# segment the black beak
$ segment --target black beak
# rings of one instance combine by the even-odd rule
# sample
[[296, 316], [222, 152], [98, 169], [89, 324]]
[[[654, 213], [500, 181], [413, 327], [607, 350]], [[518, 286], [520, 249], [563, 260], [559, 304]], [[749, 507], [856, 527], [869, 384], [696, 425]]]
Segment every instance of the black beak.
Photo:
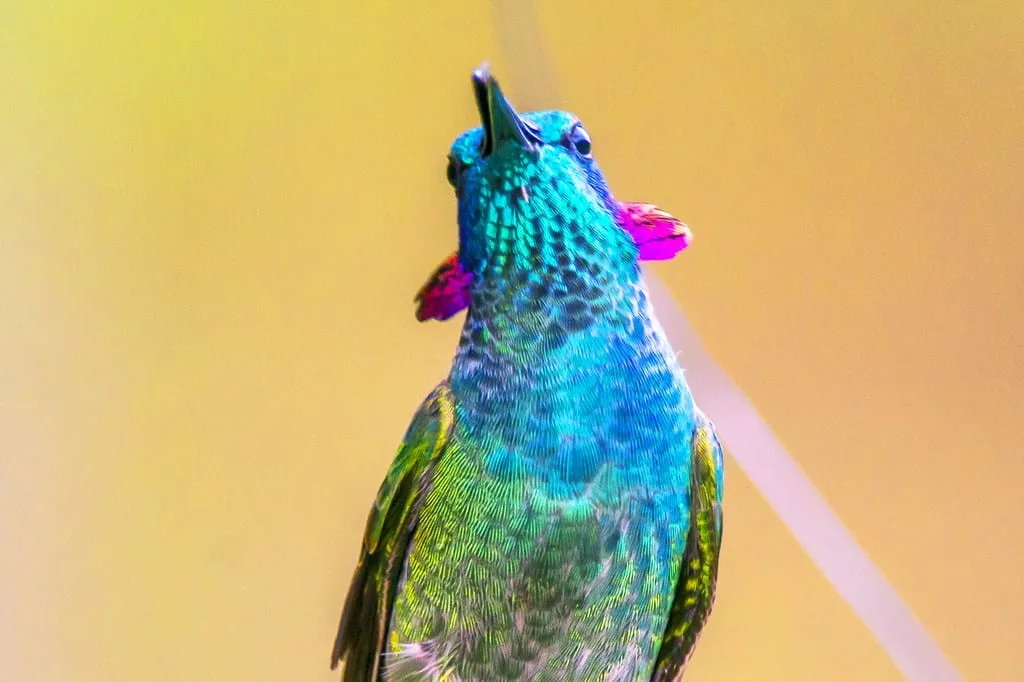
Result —
[[485, 63], [474, 71], [472, 76], [475, 98], [485, 132], [481, 154], [485, 157], [508, 143], [513, 142], [527, 151], [533, 151], [541, 141], [532, 126], [523, 120], [504, 96], [496, 79], [490, 74], [488, 65]]

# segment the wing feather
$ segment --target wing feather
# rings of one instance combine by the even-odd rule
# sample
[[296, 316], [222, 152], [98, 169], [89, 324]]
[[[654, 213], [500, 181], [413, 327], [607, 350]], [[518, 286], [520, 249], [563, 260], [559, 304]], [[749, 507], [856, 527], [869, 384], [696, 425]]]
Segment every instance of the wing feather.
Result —
[[723, 452], [711, 421], [698, 410], [698, 419], [692, 439], [690, 501], [691, 513], [686, 548], [667, 625], [651, 682], [666, 682], [680, 679], [713, 606], [715, 598], [718, 564], [722, 534], [722, 512]]
[[404, 566], [408, 547], [416, 527], [419, 510], [432, 482], [433, 469], [448, 445], [454, 421], [454, 408], [451, 394], [446, 383], [442, 383], [427, 398], [416, 413], [381, 487], [368, 518], [361, 551], [343, 611], [331, 658], [331, 668], [336, 669], [341, 660], [345, 661], [343, 682], [376, 682], [380, 678], [382, 658], [397, 584]]

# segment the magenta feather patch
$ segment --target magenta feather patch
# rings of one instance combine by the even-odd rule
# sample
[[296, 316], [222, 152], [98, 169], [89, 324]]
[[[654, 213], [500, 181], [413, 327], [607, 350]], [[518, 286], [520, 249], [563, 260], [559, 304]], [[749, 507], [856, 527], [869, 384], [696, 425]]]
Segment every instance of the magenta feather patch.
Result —
[[687, 225], [667, 212], [652, 204], [631, 203], [623, 202], [620, 206], [620, 212], [617, 218], [620, 225], [631, 234], [639, 250], [638, 260], [645, 261], [670, 259], [688, 246], [692, 240], [692, 234]]
[[464, 270], [458, 260], [458, 255], [456, 251], [440, 264], [416, 295], [415, 300], [417, 304], [416, 316], [419, 321], [425, 321], [429, 319], [446, 320], [469, 306], [472, 274]]

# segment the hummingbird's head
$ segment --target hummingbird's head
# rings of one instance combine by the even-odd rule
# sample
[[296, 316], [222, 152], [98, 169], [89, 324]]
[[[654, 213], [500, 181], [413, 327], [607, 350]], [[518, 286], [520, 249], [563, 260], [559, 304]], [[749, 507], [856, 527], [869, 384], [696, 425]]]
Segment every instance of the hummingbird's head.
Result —
[[447, 178], [457, 194], [461, 266], [479, 278], [505, 277], [515, 273], [521, 278], [525, 273], [556, 278], [567, 271], [578, 277], [599, 267], [603, 270], [632, 267], [638, 252], [628, 233], [615, 224], [616, 203], [593, 157], [590, 135], [576, 116], [564, 111], [544, 111], [522, 115], [516, 112], [485, 65], [474, 71], [471, 83], [483, 125], [467, 131], [457, 138], [449, 152]]

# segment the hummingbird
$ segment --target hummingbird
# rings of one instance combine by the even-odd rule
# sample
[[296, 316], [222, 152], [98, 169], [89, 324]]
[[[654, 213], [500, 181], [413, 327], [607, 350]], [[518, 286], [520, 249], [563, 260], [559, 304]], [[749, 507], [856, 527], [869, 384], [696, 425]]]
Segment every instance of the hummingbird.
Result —
[[518, 114], [485, 64], [471, 74], [481, 125], [460, 135], [449, 150], [447, 176], [457, 198], [459, 248], [436, 269], [416, 297], [419, 319], [446, 319], [465, 308], [466, 316], [450, 371], [416, 411], [372, 507], [332, 653], [332, 670], [344, 661], [344, 682], [539, 680], [667, 681], [680, 679], [714, 603], [722, 530], [723, 452], [713, 424], [695, 405], [682, 369], [651, 304], [639, 261], [670, 258], [690, 243], [686, 225], [655, 206], [616, 201], [594, 159], [591, 136], [578, 118], [565, 110]]

